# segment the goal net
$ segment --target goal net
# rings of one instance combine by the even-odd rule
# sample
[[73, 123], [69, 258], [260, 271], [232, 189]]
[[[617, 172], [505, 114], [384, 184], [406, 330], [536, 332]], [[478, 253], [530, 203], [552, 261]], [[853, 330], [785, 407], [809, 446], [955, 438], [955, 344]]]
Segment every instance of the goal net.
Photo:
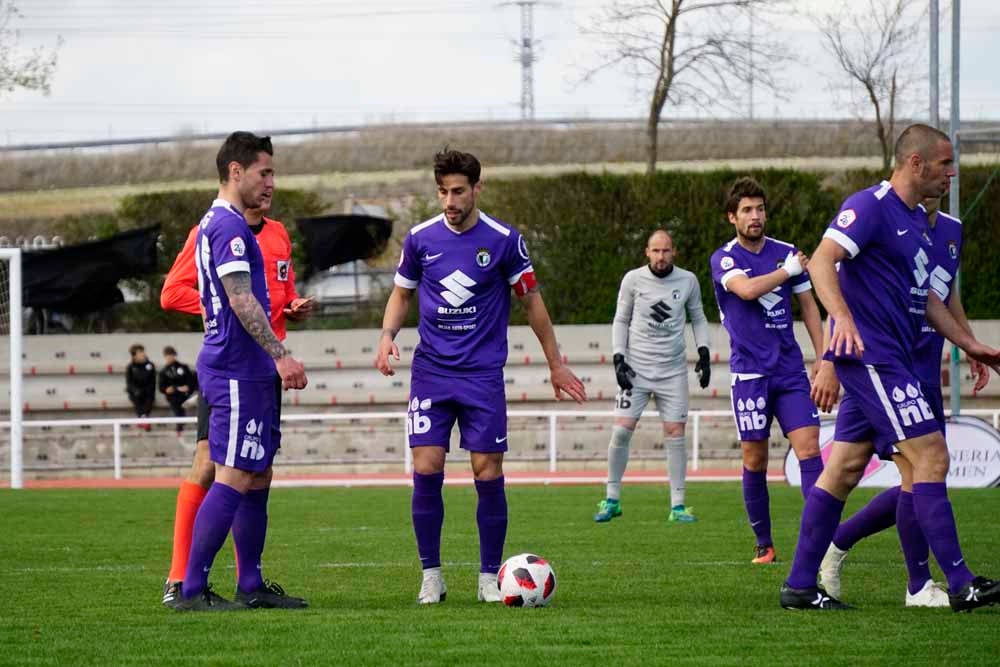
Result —
[[22, 319], [23, 313], [21, 295], [21, 249], [0, 248], [0, 368], [4, 371], [0, 377], [0, 395], [5, 401], [0, 413], [0, 421], [4, 426], [0, 431], [0, 459], [9, 464], [11, 488], [23, 488], [23, 449], [21, 371], [22, 349]]

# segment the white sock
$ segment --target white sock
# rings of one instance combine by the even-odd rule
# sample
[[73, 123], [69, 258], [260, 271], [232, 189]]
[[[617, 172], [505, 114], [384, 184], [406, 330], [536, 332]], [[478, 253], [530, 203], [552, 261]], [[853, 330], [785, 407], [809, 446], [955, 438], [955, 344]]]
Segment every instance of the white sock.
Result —
[[687, 457], [685, 438], [681, 437], [669, 438], [664, 438], [664, 447], [668, 455], [668, 468], [671, 496], [671, 507], [685, 504], [685, 488]]
[[608, 451], [608, 469], [607, 498], [616, 500], [620, 499], [621, 487], [621, 482], [628, 462], [630, 441], [634, 432], [616, 424], [613, 429]]

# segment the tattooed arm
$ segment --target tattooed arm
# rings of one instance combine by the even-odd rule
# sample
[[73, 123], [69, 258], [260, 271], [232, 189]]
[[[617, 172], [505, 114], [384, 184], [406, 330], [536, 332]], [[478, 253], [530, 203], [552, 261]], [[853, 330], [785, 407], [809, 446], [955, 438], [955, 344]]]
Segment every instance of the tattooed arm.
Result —
[[283, 345], [277, 338], [271, 329], [270, 322], [260, 303], [252, 292], [250, 272], [237, 271], [221, 277], [221, 281], [229, 300], [230, 306], [239, 319], [244, 328], [250, 335], [273, 359], [277, 360], [287, 355], [287, 351]]

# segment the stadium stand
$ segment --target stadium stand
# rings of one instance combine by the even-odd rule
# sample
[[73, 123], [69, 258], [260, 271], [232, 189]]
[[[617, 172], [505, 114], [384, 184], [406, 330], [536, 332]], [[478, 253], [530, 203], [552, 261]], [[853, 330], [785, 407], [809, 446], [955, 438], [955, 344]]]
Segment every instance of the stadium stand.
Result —
[[[201, 342], [200, 334], [152, 334], [57, 335], [24, 337], [24, 419], [78, 419], [132, 416], [123, 380], [129, 344], [139, 341], [154, 352], [169, 344], [177, 349], [181, 358], [194, 362]], [[305, 363], [310, 382], [306, 389], [284, 394], [285, 413], [403, 412], [408, 398], [409, 367], [417, 331], [407, 328], [397, 340], [402, 356], [396, 376], [384, 378], [372, 368], [377, 330], [351, 330], [290, 332], [288, 342], [294, 354]], [[286, 423], [281, 460], [284, 464], [397, 467], [403, 459], [402, 419], [356, 420], [347, 421]], [[111, 429], [75, 428], [25, 430], [25, 465], [29, 469], [106, 468], [112, 464]], [[588, 410], [611, 410], [616, 387], [611, 367], [610, 325], [557, 326], [562, 355], [585, 384], [591, 400], [584, 408]], [[530, 327], [511, 327], [509, 338], [509, 358], [505, 379], [510, 409], [578, 409], [574, 404], [553, 402], [544, 358]], [[135, 428], [123, 429], [123, 467], [184, 467], [189, 463], [195, 434], [189, 427], [179, 440], [170, 425], [160, 425], [148, 433]], [[605, 465], [610, 417], [559, 418], [559, 463], [580, 468]], [[728, 337], [720, 325], [711, 325], [713, 365], [710, 387], [700, 390], [693, 372], [688, 374], [693, 409], [729, 410]], [[509, 461], [543, 465], [548, 459], [548, 418], [518, 416], [510, 421]], [[710, 466], [729, 465], [740, 457], [730, 417], [704, 418], [701, 424], [701, 458]], [[664, 456], [656, 420], [641, 421], [631, 455], [637, 466], [661, 466]], [[1000, 341], [1000, 321], [975, 322], [977, 333], [984, 341]], [[809, 364], [814, 355], [803, 327], [796, 325], [796, 334]], [[980, 397], [993, 405], [1000, 392], [1000, 382], [995, 378]], [[0, 361], [0, 396], [8, 393], [9, 373], [6, 359]], [[169, 416], [169, 409], [158, 394], [153, 417]], [[0, 466], [9, 461], [4, 432], [0, 433]], [[964, 366], [961, 381], [963, 396], [971, 397], [971, 386]], [[775, 428], [772, 445], [783, 452], [785, 444]], [[695, 362], [694, 342], [687, 341], [690, 368]]]

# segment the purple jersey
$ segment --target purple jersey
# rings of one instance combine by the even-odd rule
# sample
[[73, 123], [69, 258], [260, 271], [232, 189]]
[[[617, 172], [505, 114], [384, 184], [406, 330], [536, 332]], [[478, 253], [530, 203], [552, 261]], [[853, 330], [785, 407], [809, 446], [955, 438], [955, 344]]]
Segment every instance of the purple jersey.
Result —
[[478, 223], [463, 233], [454, 232], [446, 223], [443, 214], [414, 226], [405, 238], [394, 283], [400, 287], [418, 290], [420, 315], [418, 329], [420, 340], [414, 352], [414, 366], [452, 373], [476, 373], [503, 368], [507, 358], [507, 329], [511, 299], [511, 286], [532, 269], [525, 241], [515, 229], [480, 212]]
[[221, 277], [235, 272], [249, 272], [253, 294], [269, 317], [270, 306], [262, 256], [255, 237], [242, 214], [225, 200], [216, 199], [199, 224], [196, 241], [195, 261], [197, 268], [200, 299], [205, 319], [205, 339], [196, 363], [199, 372], [206, 369], [215, 374], [237, 379], [256, 379], [273, 378], [276, 366], [268, 353], [249, 335], [230, 306], [228, 298], [221, 282]]
[[[934, 227], [930, 228], [929, 234], [933, 244], [930, 253], [932, 269], [929, 278], [929, 286], [947, 306], [950, 300], [953, 282], [958, 271], [962, 244], [962, 224], [960, 220], [939, 211]], [[944, 339], [926, 320], [922, 326], [914, 353], [914, 369], [922, 384], [939, 386], [941, 382], [940, 372]]]
[[911, 209], [899, 197], [887, 181], [849, 196], [824, 234], [846, 250], [848, 256], [841, 264], [839, 272], [840, 288], [865, 346], [863, 363], [898, 363], [913, 369], [913, 351], [926, 316], [928, 281], [933, 268], [932, 249], [925, 211], [920, 207]]
[[805, 272], [786, 281], [772, 291], [754, 300], [745, 300], [726, 289], [727, 281], [736, 276], [758, 277], [772, 272], [782, 266], [788, 253], [798, 251], [790, 244], [767, 237], [759, 253], [753, 253], [742, 246], [734, 239], [714, 252], [710, 260], [716, 297], [724, 325], [729, 334], [731, 343], [730, 368], [733, 373], [771, 375], [780, 375], [802, 372], [804, 368], [803, 356], [794, 336], [791, 306], [791, 295], [811, 290], [811, 282]]

